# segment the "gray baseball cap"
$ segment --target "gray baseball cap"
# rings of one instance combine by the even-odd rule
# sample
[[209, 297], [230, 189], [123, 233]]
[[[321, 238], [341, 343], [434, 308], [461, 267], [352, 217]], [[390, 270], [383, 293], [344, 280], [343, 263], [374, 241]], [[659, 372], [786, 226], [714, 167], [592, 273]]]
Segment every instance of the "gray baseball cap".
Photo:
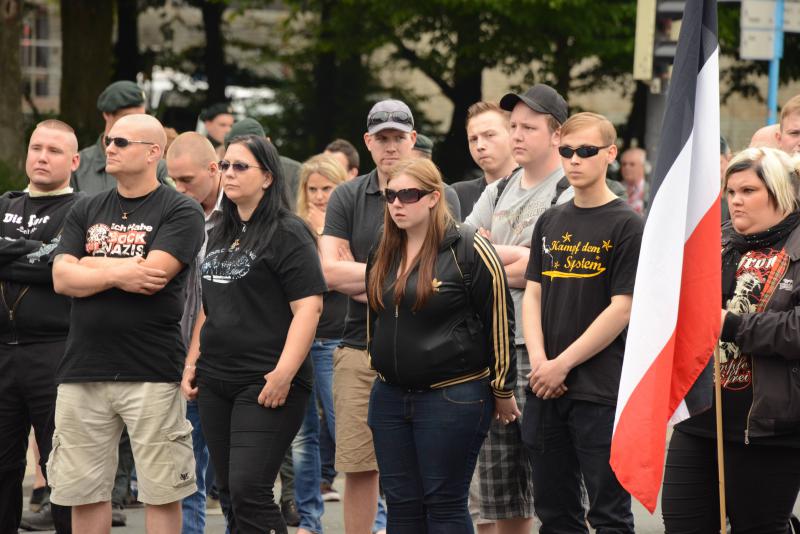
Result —
[[368, 115], [367, 126], [367, 133], [373, 134], [386, 129], [393, 129], [405, 132], [411, 132], [414, 128], [414, 120], [410, 108], [403, 101], [389, 99], [381, 101], [375, 104], [370, 111]]

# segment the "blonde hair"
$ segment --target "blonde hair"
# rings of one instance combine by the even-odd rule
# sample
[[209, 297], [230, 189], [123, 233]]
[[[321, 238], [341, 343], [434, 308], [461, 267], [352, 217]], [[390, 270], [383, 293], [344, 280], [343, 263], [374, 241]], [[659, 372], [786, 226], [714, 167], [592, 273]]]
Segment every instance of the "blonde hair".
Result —
[[[429, 159], [408, 159], [399, 162], [393, 166], [389, 172], [387, 184], [400, 175], [409, 176], [419, 182], [422, 189], [439, 192], [439, 200], [431, 210], [430, 221], [422, 247], [416, 257], [412, 259], [406, 257], [406, 233], [395, 224], [386, 206], [384, 218], [384, 230], [374, 257], [374, 262], [368, 274], [367, 293], [370, 306], [376, 310], [384, 308], [383, 296], [385, 281], [390, 269], [397, 269], [398, 259], [403, 272], [394, 285], [394, 304], [399, 304], [404, 294], [408, 278], [413, 269], [418, 266], [418, 281], [432, 280], [440, 245], [448, 227], [455, 223], [446, 203], [444, 194], [445, 186], [439, 168]], [[412, 308], [415, 312], [423, 306], [432, 293], [432, 286], [428, 283], [418, 283], [415, 302]]]
[[576, 131], [584, 130], [593, 127], [599, 131], [602, 141], [606, 145], [611, 145], [615, 143], [617, 138], [616, 130], [611, 122], [605, 117], [596, 113], [586, 112], [582, 112], [571, 116], [561, 127], [561, 134], [562, 138]]
[[780, 131], [783, 131], [783, 125], [784, 119], [788, 116], [796, 113], [800, 113], [800, 95], [795, 95], [784, 104], [781, 111], [779, 124], [780, 126]]
[[337, 186], [347, 180], [347, 172], [335, 158], [326, 154], [319, 154], [312, 157], [302, 164], [299, 174], [299, 178], [297, 194], [296, 211], [298, 216], [307, 221], [308, 216], [307, 193], [307, 185], [310, 175], [315, 173], [320, 174]]
[[731, 159], [725, 172], [723, 183], [723, 190], [727, 189], [728, 181], [731, 175], [751, 169], [765, 185], [771, 203], [784, 214], [790, 213], [796, 209], [798, 204], [797, 198], [798, 176], [800, 169], [800, 157], [796, 156], [792, 157], [781, 150], [765, 147], [754, 147], [743, 150]]

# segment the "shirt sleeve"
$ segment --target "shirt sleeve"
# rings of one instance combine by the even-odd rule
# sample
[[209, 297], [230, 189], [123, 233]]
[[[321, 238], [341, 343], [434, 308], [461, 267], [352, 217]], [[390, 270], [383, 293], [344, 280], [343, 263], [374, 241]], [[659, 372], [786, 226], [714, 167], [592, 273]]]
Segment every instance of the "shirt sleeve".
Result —
[[611, 295], [625, 295], [633, 293], [643, 230], [643, 223], [641, 217], [632, 212], [629, 217], [623, 224], [617, 238], [617, 243], [613, 243], [613, 255], [609, 266], [610, 270], [610, 282]]
[[279, 241], [281, 245], [275, 256], [275, 270], [280, 278], [283, 289], [289, 301], [294, 301], [310, 296], [324, 294], [327, 290], [315, 241], [308, 231], [303, 227], [305, 223], [293, 217], [282, 222], [284, 226], [281, 237]]
[[323, 234], [347, 240], [351, 239], [352, 233], [354, 204], [352, 195], [347, 184], [335, 188], [326, 207], [326, 214]]
[[526, 269], [525, 278], [531, 281], [541, 283], [542, 248], [542, 226], [544, 223], [545, 217], [544, 214], [537, 220], [533, 230], [530, 246], [529, 260]]
[[490, 339], [491, 353], [490, 373], [492, 390], [496, 397], [509, 398], [513, 396], [517, 378], [517, 366], [516, 362], [514, 306], [502, 264], [496, 252], [488, 240], [477, 234], [474, 237], [475, 260], [472, 267], [471, 300], [484, 325], [484, 330]]
[[497, 186], [488, 186], [482, 193], [478, 200], [475, 204], [471, 213], [465, 220], [466, 223], [477, 228], [483, 228], [491, 231], [494, 203], [497, 192]]
[[190, 265], [196, 257], [203, 243], [205, 231], [204, 216], [198, 204], [186, 198], [179, 198], [168, 212], [165, 219], [161, 221], [150, 250], [160, 250], [168, 253], [185, 265]]
[[77, 258], [81, 258], [86, 255], [85, 240], [86, 242], [86, 211], [89, 198], [87, 197], [76, 200], [65, 219], [64, 225], [60, 240], [56, 249], [52, 255], [53, 259], [60, 254], [67, 254]]

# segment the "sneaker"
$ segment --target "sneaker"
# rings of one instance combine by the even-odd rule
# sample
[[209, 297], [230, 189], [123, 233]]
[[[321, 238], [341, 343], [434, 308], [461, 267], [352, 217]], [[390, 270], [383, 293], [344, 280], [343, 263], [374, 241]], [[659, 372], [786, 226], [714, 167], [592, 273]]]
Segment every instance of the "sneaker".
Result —
[[49, 486], [43, 486], [38, 488], [34, 488], [31, 494], [29, 501], [29, 510], [32, 512], [37, 512], [41, 509], [44, 502], [47, 496], [49, 496], [50, 490]]
[[51, 511], [50, 503], [46, 501], [37, 512], [23, 511], [20, 523], [20, 529], [28, 531], [49, 531], [55, 529]]
[[340, 502], [341, 498], [340, 494], [334, 489], [330, 483], [323, 482], [320, 486], [320, 490], [323, 501], [328, 502]]
[[285, 522], [288, 526], [295, 527], [299, 526], [300, 522], [300, 517], [296, 505], [295, 501], [293, 499], [281, 502], [281, 512]]
[[206, 515], [211, 515], [222, 516], [223, 514], [219, 500], [209, 495], [206, 500]]
[[123, 511], [124, 508], [120, 505], [112, 505], [112, 527], [126, 526], [127, 520], [126, 514]]

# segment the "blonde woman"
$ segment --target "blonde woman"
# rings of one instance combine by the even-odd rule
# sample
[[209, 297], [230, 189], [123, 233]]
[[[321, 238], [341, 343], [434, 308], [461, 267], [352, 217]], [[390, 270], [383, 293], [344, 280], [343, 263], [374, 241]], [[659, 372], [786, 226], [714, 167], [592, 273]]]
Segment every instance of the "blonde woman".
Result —
[[372, 430], [379, 471], [388, 506], [388, 533], [470, 533], [474, 530], [467, 507], [468, 488], [480, 448], [486, 436], [493, 414], [506, 423], [519, 415], [512, 392], [516, 379], [513, 306], [502, 265], [490, 243], [467, 226], [457, 227], [444, 201], [444, 185], [439, 171], [430, 160], [420, 159], [399, 162], [391, 169], [385, 191], [386, 205], [383, 235], [367, 266], [367, 292], [371, 322], [367, 327], [371, 364], [378, 374], [370, 396], [368, 423]]
[[[335, 426], [332, 386], [333, 370], [333, 352], [341, 340], [347, 306], [347, 296], [330, 290], [324, 296], [323, 310], [310, 351], [314, 372], [313, 393], [323, 410], [324, 424], [320, 425], [316, 402], [309, 402], [302, 426], [293, 443], [292, 451], [295, 476], [295, 499], [300, 519], [298, 534], [322, 533], [321, 517], [324, 510], [323, 497], [330, 499], [333, 494], [332, 485], [336, 473], [333, 467]], [[346, 180], [347, 174], [341, 164], [331, 156], [321, 154], [311, 158], [303, 164], [300, 170], [297, 199], [297, 213], [319, 236], [322, 232], [328, 200], [335, 187]]]

